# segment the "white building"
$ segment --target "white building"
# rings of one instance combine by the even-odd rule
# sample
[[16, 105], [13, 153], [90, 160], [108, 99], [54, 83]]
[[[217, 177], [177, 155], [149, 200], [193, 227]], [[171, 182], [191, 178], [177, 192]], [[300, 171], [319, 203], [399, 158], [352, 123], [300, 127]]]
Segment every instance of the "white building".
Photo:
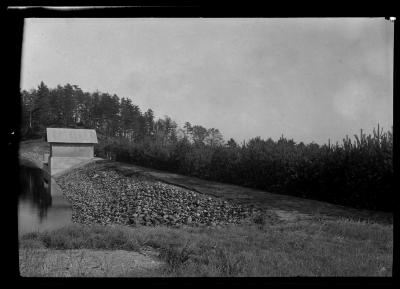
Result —
[[77, 165], [92, 160], [94, 157], [94, 144], [98, 144], [96, 132], [94, 129], [80, 129], [58, 128], [47, 128], [47, 141], [50, 145], [50, 154], [48, 157], [48, 168], [51, 176], [64, 171]]

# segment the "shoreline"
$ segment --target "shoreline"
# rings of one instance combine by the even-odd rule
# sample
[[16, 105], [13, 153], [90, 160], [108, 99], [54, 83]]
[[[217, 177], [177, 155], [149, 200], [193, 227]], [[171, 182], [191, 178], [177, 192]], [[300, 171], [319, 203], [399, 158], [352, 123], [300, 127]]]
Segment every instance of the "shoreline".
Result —
[[[142, 225], [153, 226], [162, 224], [175, 227], [184, 226], [205, 226], [218, 227], [228, 224], [237, 224], [243, 222], [251, 223], [254, 217], [259, 217], [260, 211], [252, 207], [233, 203], [217, 197], [192, 190], [188, 187], [176, 185], [141, 173], [135, 174], [135, 177], [122, 174], [114, 167], [116, 163], [108, 161], [96, 158], [88, 162], [77, 165], [59, 174], [46, 178], [45, 166], [39, 166], [37, 161], [42, 158], [36, 145], [41, 145], [43, 154], [45, 145], [40, 141], [28, 142], [27, 150], [22, 148], [20, 152], [20, 165], [27, 165], [42, 171], [45, 179], [50, 184], [54, 182], [60, 189], [64, 197], [71, 203], [72, 217], [72, 223], [95, 224], [112, 224], [133, 226]], [[128, 186], [124, 193], [120, 186]], [[101, 181], [107, 183], [106, 187], [101, 184]]]

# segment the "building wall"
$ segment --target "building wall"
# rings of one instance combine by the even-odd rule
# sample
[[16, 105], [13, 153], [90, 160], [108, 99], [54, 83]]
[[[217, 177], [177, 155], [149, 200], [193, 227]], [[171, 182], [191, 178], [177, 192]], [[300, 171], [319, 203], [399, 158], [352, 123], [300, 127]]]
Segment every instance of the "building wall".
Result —
[[77, 165], [85, 163], [91, 160], [91, 158], [81, 157], [50, 157], [49, 168], [51, 176], [53, 176], [56, 174], [64, 172], [73, 167]]
[[77, 144], [55, 143], [51, 143], [50, 145], [51, 149], [50, 152], [52, 157], [78, 157], [93, 158], [94, 156], [94, 145], [92, 144]]

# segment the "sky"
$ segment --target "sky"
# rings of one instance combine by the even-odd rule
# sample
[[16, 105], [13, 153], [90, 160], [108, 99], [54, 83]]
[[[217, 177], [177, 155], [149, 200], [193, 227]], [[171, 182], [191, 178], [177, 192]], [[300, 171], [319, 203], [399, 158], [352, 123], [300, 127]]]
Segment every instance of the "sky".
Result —
[[133, 18], [98, 19], [68, 18], [31, 18], [25, 20], [21, 78], [21, 89], [29, 90], [38, 86], [41, 81], [51, 88], [69, 83], [77, 85], [84, 91], [93, 92], [97, 90], [129, 98], [144, 111], [151, 107], [157, 117], [170, 116], [180, 127], [187, 121], [194, 125], [218, 128], [226, 140], [232, 137], [239, 142], [258, 136], [276, 140], [282, 135], [295, 141], [323, 143], [340, 141], [347, 135], [359, 134], [360, 128], [369, 133], [378, 123], [386, 130], [393, 126], [393, 23], [381, 18], [313, 18]]

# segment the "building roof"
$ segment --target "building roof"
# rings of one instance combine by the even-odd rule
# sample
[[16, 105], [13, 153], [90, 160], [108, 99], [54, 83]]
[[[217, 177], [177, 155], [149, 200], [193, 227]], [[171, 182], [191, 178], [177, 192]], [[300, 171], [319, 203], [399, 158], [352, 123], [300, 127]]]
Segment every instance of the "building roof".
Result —
[[47, 128], [47, 142], [52, 143], [98, 143], [97, 138], [96, 131], [93, 129], [79, 129], [59, 128]]

